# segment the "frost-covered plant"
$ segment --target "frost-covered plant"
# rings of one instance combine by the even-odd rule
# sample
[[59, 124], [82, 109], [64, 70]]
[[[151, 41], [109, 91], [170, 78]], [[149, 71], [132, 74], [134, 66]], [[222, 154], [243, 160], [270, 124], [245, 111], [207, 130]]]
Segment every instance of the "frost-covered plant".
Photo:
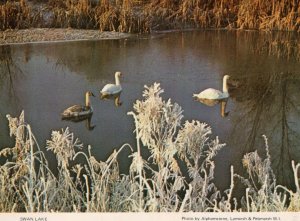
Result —
[[191, 180], [190, 184], [192, 188], [190, 199], [190, 210], [195, 211], [204, 211], [212, 205], [213, 200], [217, 199], [218, 193], [216, 186], [211, 182], [214, 178], [214, 172], [215, 164], [213, 158], [220, 149], [226, 145], [220, 144], [217, 136], [216, 139], [212, 140], [208, 136], [212, 134], [211, 128], [205, 123], [201, 123], [198, 121], [187, 122], [184, 125], [180, 130], [176, 139], [178, 147], [178, 153], [181, 159], [183, 159], [187, 166], [188, 170], [189, 176]]
[[138, 136], [144, 146], [147, 146], [151, 153], [151, 157], [155, 163], [162, 167], [169, 159], [173, 152], [174, 152], [172, 144], [175, 135], [183, 117], [181, 107], [176, 103], [172, 104], [170, 98], [168, 101], [164, 101], [159, 95], [164, 92], [160, 87], [160, 83], [154, 83], [152, 87], [145, 86], [145, 91], [143, 92], [143, 96], [145, 100], [141, 101], [138, 100], [134, 105], [135, 117]]
[[127, 207], [126, 203], [122, 202], [129, 197], [131, 193], [130, 188], [128, 181], [128, 176], [121, 176], [119, 172], [119, 167], [117, 157], [122, 150], [126, 147], [132, 148], [129, 144], [124, 144], [117, 152], [115, 149], [108, 159], [104, 162], [98, 161], [92, 156], [91, 151], [90, 145], [88, 149], [88, 155], [83, 152], [78, 152], [74, 157], [75, 159], [78, 155], [82, 155], [86, 158], [87, 164], [85, 167], [86, 174], [82, 175], [84, 176], [86, 190], [85, 199], [85, 203], [86, 211], [91, 212], [105, 212], [130, 211]]
[[[15, 138], [15, 145], [10, 148], [5, 148], [0, 151], [0, 156], [5, 157], [11, 156], [0, 168], [0, 212], [107, 212], [157, 212], [216, 211], [220, 212], [243, 211], [255, 212], [260, 211], [300, 211], [300, 198], [299, 175], [300, 165], [292, 161], [296, 190], [292, 191], [281, 185], [277, 185], [275, 176], [271, 167], [271, 158], [267, 141], [265, 136], [266, 159], [262, 159], [257, 152], [247, 153], [243, 159], [243, 164], [248, 174], [246, 178], [234, 173], [234, 167], [230, 169], [231, 181], [230, 187], [222, 193], [218, 190], [213, 182], [215, 165], [214, 158], [220, 149], [225, 146], [219, 142], [218, 137], [213, 138], [211, 129], [207, 124], [194, 120], [181, 123], [183, 116], [181, 107], [170, 100], [164, 101], [160, 96], [163, 91], [158, 83], [150, 87], [145, 86], [144, 99], [134, 104], [134, 111], [129, 113], [135, 120], [136, 152], [129, 144], [125, 144], [117, 150], [113, 151], [106, 161], [99, 161], [92, 155], [90, 145], [87, 151], [82, 151], [83, 146], [68, 129], [52, 132], [51, 137], [46, 143], [46, 148], [55, 154], [57, 161], [57, 168], [55, 176], [48, 166], [48, 163], [33, 134], [30, 125], [26, 123], [23, 111], [18, 119], [7, 115], [10, 129], [10, 135]], [[117, 157], [126, 146], [131, 149], [130, 157], [132, 162], [127, 174], [120, 175]], [[245, 195], [240, 204], [233, 196], [233, 191], [237, 182], [242, 182], [246, 187]], [[85, 161], [76, 162], [78, 156], [84, 156]], [[150, 152], [150, 158], [144, 159], [145, 152]]]
[[[243, 164], [247, 171], [249, 177], [246, 179], [235, 174], [235, 176], [241, 179], [246, 186], [246, 192], [245, 197], [242, 201], [243, 207], [249, 212], [281, 211], [292, 210], [299, 211], [299, 183], [297, 175], [297, 171], [300, 166], [300, 163], [296, 168], [293, 161], [292, 164], [295, 176], [295, 182], [298, 187], [296, 193], [293, 192], [285, 187], [276, 184], [276, 179], [273, 170], [271, 166], [271, 157], [269, 151], [268, 141], [265, 135], [263, 137], [265, 141], [266, 155], [266, 159], [263, 160], [258, 154], [257, 151], [245, 154], [243, 160]], [[289, 196], [292, 202], [288, 203], [288, 198]], [[294, 204], [294, 199], [298, 200], [298, 203]], [[297, 209], [294, 208], [295, 204]], [[289, 204], [289, 207], [286, 206]]]
[[83, 145], [82, 145], [78, 139], [74, 139], [74, 134], [69, 132], [69, 128], [64, 129], [66, 130], [58, 131], [52, 131], [51, 138], [51, 140], [47, 140], [47, 145], [46, 149], [52, 151], [56, 156], [58, 163], [59, 166], [69, 166], [69, 160], [73, 158], [75, 154], [75, 148], [77, 148], [81, 149]]
[[292, 166], [294, 177], [296, 187], [296, 191], [294, 192], [293, 192], [285, 187], [279, 186], [277, 186], [277, 188], [281, 188], [285, 190], [288, 193], [290, 197], [290, 201], [289, 205], [287, 209], [287, 211], [300, 211], [300, 176], [299, 178], [300, 170], [300, 164], [295, 165], [295, 163], [296, 162], [292, 161]]
[[[143, 193], [143, 200], [137, 203], [139, 211], [204, 211], [209, 201], [209, 197], [215, 196], [218, 192], [212, 181], [214, 173], [214, 165], [213, 158], [219, 149], [225, 145], [219, 144], [218, 137], [214, 140], [210, 139], [211, 129], [206, 125], [198, 121], [186, 122], [182, 127], [181, 122], [183, 116], [181, 107], [177, 104], [172, 104], [170, 99], [165, 102], [160, 96], [163, 91], [158, 83], [154, 83], [151, 87], [145, 86], [145, 90], [143, 94], [144, 101], [137, 101], [134, 105], [134, 112], [129, 113], [134, 116], [136, 126], [137, 144], [139, 149], [139, 139], [151, 154], [149, 159], [153, 159], [152, 164], [142, 158], [140, 149], [133, 155], [133, 163], [131, 168], [131, 172], [135, 172], [139, 185], [140, 193]], [[179, 164], [180, 157], [187, 167], [191, 182], [187, 183], [186, 179], [182, 173]], [[178, 191], [185, 191], [185, 196], [180, 195]]]
[[57, 169], [58, 169], [57, 176], [57, 181], [55, 182], [56, 188], [52, 190], [51, 195], [51, 206], [53, 211], [58, 211], [62, 208], [67, 212], [75, 210], [76, 211], [82, 211], [83, 193], [78, 190], [75, 184], [80, 178], [76, 176], [76, 180], [74, 182], [70, 172], [69, 165], [75, 154], [75, 148], [82, 148], [82, 144], [80, 143], [78, 139], [74, 139], [73, 133], [70, 133], [68, 127], [64, 130], [58, 131], [52, 131], [51, 136], [51, 140], [47, 140], [46, 143], [47, 144], [46, 149], [53, 152], [56, 156], [58, 164]]
[[[181, 107], [177, 104], [172, 104], [170, 99], [165, 102], [159, 95], [164, 92], [160, 87], [160, 83], [155, 83], [150, 87], [145, 86], [145, 90], [143, 94], [144, 101], [137, 101], [134, 105], [134, 112], [128, 113], [134, 116], [136, 128], [137, 152], [132, 154], [132, 164], [130, 168], [130, 173], [132, 180], [138, 182], [136, 186], [137, 190], [137, 194], [132, 196], [131, 200], [136, 211], [177, 211], [179, 204], [179, 198], [177, 192], [184, 188], [184, 178], [181, 174], [179, 166], [175, 156], [176, 153], [175, 136], [183, 116]], [[140, 148], [140, 140], [143, 146], [149, 150], [151, 154], [149, 159], [152, 159], [152, 166], [148, 161], [143, 159]], [[157, 166], [157, 170], [153, 169]]]
[[[1, 173], [0, 176], [0, 182], [2, 194], [1, 194], [4, 198], [1, 197], [1, 211], [20, 211], [35, 212], [47, 208], [47, 197], [45, 194], [50, 182], [54, 179], [54, 177], [48, 168], [46, 160], [43, 153], [41, 152], [29, 125], [24, 121], [24, 112], [22, 112], [19, 118], [13, 118], [9, 115], [6, 116], [9, 122], [10, 135], [15, 137], [15, 146], [11, 148], [6, 148], [1, 151], [0, 154], [4, 156], [10, 155], [12, 156], [12, 160], [0, 166]], [[7, 206], [11, 204], [11, 208]]]
[[11, 137], [15, 137], [15, 146], [11, 148], [6, 148], [1, 151], [1, 155], [5, 156], [10, 155], [12, 155], [13, 159], [15, 159], [16, 162], [20, 162], [21, 157], [23, 156], [30, 151], [30, 146], [29, 139], [25, 139], [24, 129], [25, 129], [24, 115], [24, 111], [22, 111], [19, 118], [13, 118], [9, 115], [6, 116], [9, 122], [10, 135]]

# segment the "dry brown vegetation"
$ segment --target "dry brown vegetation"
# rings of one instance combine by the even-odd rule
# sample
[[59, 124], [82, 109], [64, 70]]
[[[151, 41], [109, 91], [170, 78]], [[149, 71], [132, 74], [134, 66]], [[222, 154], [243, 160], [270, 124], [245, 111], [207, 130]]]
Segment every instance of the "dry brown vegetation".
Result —
[[234, 0], [223, 0], [219, 1], [211, 0], [155, 0], [151, 1], [147, 0], [66, 0], [67, 1], [59, 0], [42, 0], [30, 1], [21, 0], [17, 1], [8, 1], [0, 2], [0, 26], [2, 30], [13, 28], [44, 27], [64, 27], [98, 29], [103, 31], [138, 32], [142, 33], [154, 30], [160, 30], [182, 28], [224, 28], [278, 30], [300, 31], [300, 7], [299, 0]]
[[0, 25], [1, 29], [14, 28], [19, 28], [24, 27], [24, 28], [28, 27], [31, 15], [29, 7], [26, 5], [24, 0], [21, 0], [17, 3], [10, 1], [5, 2], [0, 5]]

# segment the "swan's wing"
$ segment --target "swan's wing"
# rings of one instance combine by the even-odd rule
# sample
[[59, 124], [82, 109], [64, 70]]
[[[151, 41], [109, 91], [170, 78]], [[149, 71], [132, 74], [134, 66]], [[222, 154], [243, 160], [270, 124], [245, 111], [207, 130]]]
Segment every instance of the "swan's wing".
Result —
[[102, 94], [109, 94], [107, 95], [119, 93], [123, 90], [122, 89], [121, 85], [110, 84], [106, 84], [108, 85], [105, 85], [101, 91]]
[[199, 99], [220, 99], [224, 98], [224, 96], [222, 92], [218, 90], [212, 88], [208, 88], [197, 95], [193, 95]]
[[68, 116], [75, 113], [79, 113], [83, 111], [87, 111], [88, 107], [80, 105], [74, 105], [64, 110], [62, 114], [64, 116]]

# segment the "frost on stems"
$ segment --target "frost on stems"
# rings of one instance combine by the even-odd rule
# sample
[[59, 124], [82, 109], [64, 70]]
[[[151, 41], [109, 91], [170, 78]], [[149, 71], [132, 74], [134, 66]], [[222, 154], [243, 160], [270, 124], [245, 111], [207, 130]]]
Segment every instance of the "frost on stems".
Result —
[[159, 95], [164, 92], [160, 87], [160, 83], [154, 83], [154, 85], [149, 87], [145, 85], [145, 90], [143, 93], [144, 101], [137, 101], [134, 105], [134, 109], [138, 125], [137, 131], [143, 145], [148, 147], [151, 153], [151, 158], [153, 159], [154, 163], [158, 163], [159, 166], [163, 166], [171, 155], [166, 152], [171, 151], [172, 153], [172, 145], [170, 145], [173, 140], [178, 127], [180, 126], [180, 123], [183, 116], [181, 107], [177, 104], [172, 104], [171, 100], [165, 101]]
[[24, 111], [22, 111], [19, 117], [20, 118], [14, 118], [9, 115], [6, 115], [7, 118], [9, 123], [10, 136], [15, 138], [15, 146], [11, 148], [5, 148], [0, 151], [0, 156], [4, 156], [6, 157], [10, 154], [17, 163], [19, 161], [29, 152], [30, 148], [30, 143], [28, 138], [29, 134], [27, 133], [26, 126], [24, 119]]
[[187, 166], [189, 175], [192, 180], [191, 183], [192, 187], [191, 198], [191, 209], [194, 211], [205, 211], [206, 208], [209, 207], [213, 200], [214, 196], [216, 200], [219, 193], [216, 187], [212, 182], [214, 175], [214, 170], [215, 166], [213, 158], [217, 153], [224, 145], [219, 143], [218, 136], [214, 140], [209, 137], [212, 133], [211, 129], [206, 123], [202, 123], [193, 120], [192, 122], [186, 121], [183, 127], [179, 130], [176, 141], [178, 148], [178, 153], [181, 159], [184, 160]]
[[[49, 181], [53, 178], [51, 172], [49, 175], [49, 170], [43, 154], [41, 153], [31, 130], [31, 127], [24, 121], [24, 113], [23, 110], [19, 118], [13, 118], [9, 115], [6, 116], [9, 122], [10, 135], [15, 137], [15, 146], [11, 148], [6, 148], [0, 151], [0, 155], [5, 156], [10, 155], [12, 156], [11, 161], [7, 161], [5, 164], [0, 166], [1, 173], [0, 178], [0, 183], [1, 195], [5, 197], [0, 199], [0, 210], [3, 212], [22, 211], [33, 212], [39, 211], [47, 202], [47, 198], [44, 193], [48, 187]], [[43, 210], [47, 212], [47, 206], [44, 206]], [[43, 178], [47, 174], [48, 180]], [[12, 207], [8, 207], [9, 204]]]
[[74, 135], [74, 134], [69, 132], [69, 128], [68, 127], [64, 130], [58, 131], [52, 131], [51, 136], [51, 140], [47, 140], [47, 145], [46, 149], [51, 151], [56, 154], [57, 159], [60, 166], [68, 166], [69, 164], [69, 160], [72, 159], [75, 154], [75, 152], [74, 148], [79, 148], [80, 150], [83, 146], [77, 138], [75, 140]]
[[[244, 183], [247, 185], [246, 194], [246, 204], [243, 200], [243, 204], [246, 205], [247, 211], [254, 212], [277, 211], [299, 211], [299, 192], [295, 193], [285, 187], [276, 184], [276, 179], [273, 171], [271, 167], [271, 157], [269, 153], [269, 149], [267, 139], [265, 135], [263, 135], [265, 142], [266, 154], [267, 158], [263, 160], [258, 154], [257, 151], [245, 154], [243, 160], [243, 165], [246, 169], [248, 174], [248, 179], [244, 179]], [[290, 201], [288, 204], [287, 198], [290, 197]], [[293, 170], [295, 171], [294, 165], [292, 161]], [[296, 186], [299, 181], [295, 180]], [[298, 204], [297, 202], [296, 205], [294, 200], [298, 200]]]
[[[131, 177], [135, 179], [137, 183], [137, 188], [138, 202], [133, 204], [136, 211], [176, 211], [179, 203], [177, 191], [184, 188], [184, 179], [181, 175], [180, 169], [177, 161], [175, 158], [177, 151], [175, 138], [183, 116], [181, 107], [177, 104], [172, 104], [171, 100], [165, 101], [159, 96], [163, 93], [159, 83], [155, 83], [151, 87], [146, 86], [143, 94], [144, 100], [138, 101], [134, 104], [134, 112], [129, 113], [135, 117], [137, 138], [140, 139], [144, 147], [148, 149], [151, 154], [149, 159], [152, 159], [152, 164], [142, 158], [142, 156], [139, 152], [132, 154], [132, 163], [130, 169]], [[148, 194], [141, 199], [141, 195], [144, 191]]]
[[[137, 122], [136, 127], [137, 137], [141, 139], [143, 145], [148, 148], [151, 154], [150, 159], [153, 159], [153, 165], [157, 166], [158, 170], [151, 169], [152, 173], [151, 179], [154, 184], [153, 191], [160, 197], [155, 201], [158, 205], [159, 211], [203, 211], [210, 200], [208, 196], [216, 196], [218, 192], [212, 181], [214, 174], [214, 165], [213, 158], [216, 154], [224, 145], [219, 143], [218, 137], [214, 140], [209, 137], [212, 132], [210, 127], [206, 124], [198, 121], [186, 122], [182, 127], [181, 123], [183, 110], [177, 103], [173, 104], [170, 99], [165, 102], [160, 96], [163, 92], [158, 83], [154, 83], [151, 87], [145, 86], [145, 90], [143, 94], [144, 101], [136, 101], [134, 108], [134, 116]], [[184, 198], [184, 202], [177, 200], [180, 198], [177, 191], [184, 190], [188, 186], [179, 166], [178, 156], [184, 161], [187, 167], [190, 177], [192, 180]], [[139, 164], [139, 170], [146, 167], [148, 161], [144, 161], [144, 167], [138, 163], [138, 155], [134, 155], [132, 167], [136, 168]], [[177, 205], [175, 209], [173, 205]]]
[[[7, 116], [10, 128], [10, 135], [15, 138], [15, 147], [2, 149], [0, 153], [2, 157], [12, 156], [0, 168], [0, 212], [7, 212], [133, 212], [184, 212], [191, 211], [200, 212], [265, 211], [300, 211], [299, 164], [292, 162], [296, 191], [290, 190], [286, 187], [276, 184], [275, 176], [271, 167], [271, 159], [267, 139], [264, 135], [267, 159], [263, 159], [255, 152], [245, 154], [242, 162], [248, 173], [246, 178], [234, 173], [233, 167], [231, 167], [231, 183], [229, 188], [222, 193], [218, 190], [213, 182], [215, 165], [214, 158], [220, 149], [224, 147], [217, 137], [213, 138], [211, 129], [207, 124], [194, 120], [180, 124], [183, 117], [181, 107], [170, 100], [164, 101], [160, 96], [163, 91], [158, 83], [149, 87], [145, 86], [144, 100], [135, 102], [134, 111], [129, 113], [134, 117], [136, 128], [137, 149], [135, 153], [129, 144], [125, 144], [117, 150], [113, 151], [106, 161], [99, 161], [92, 155], [90, 145], [87, 153], [81, 151], [75, 152], [83, 146], [68, 129], [52, 132], [51, 139], [47, 141], [47, 149], [52, 151], [56, 156], [58, 164], [56, 177], [49, 169], [47, 160], [40, 150], [29, 125], [25, 122], [23, 111], [19, 118], [14, 118]], [[120, 175], [117, 156], [126, 147], [130, 147], [132, 161], [127, 175]], [[239, 203], [234, 196], [234, 188], [240, 181], [246, 188], [244, 198]], [[85, 162], [81, 162], [71, 166], [70, 162], [74, 162], [79, 155], [84, 156]], [[144, 151], [150, 150], [150, 159], [143, 159]], [[189, 177], [185, 177], [182, 171], [187, 171]]]

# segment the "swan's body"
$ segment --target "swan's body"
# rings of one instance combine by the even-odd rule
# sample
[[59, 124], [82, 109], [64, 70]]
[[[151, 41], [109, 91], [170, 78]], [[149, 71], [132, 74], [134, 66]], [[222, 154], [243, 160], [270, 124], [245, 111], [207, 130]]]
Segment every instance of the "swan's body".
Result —
[[108, 84], [104, 86], [100, 93], [101, 93], [101, 99], [102, 99], [114, 96], [120, 94], [122, 92], [122, 88], [120, 82], [120, 77], [122, 76], [121, 72], [116, 72], [115, 75], [115, 84]]
[[92, 92], [88, 91], [85, 95], [85, 101], [86, 101], [85, 105], [74, 105], [64, 110], [62, 114], [61, 114], [63, 119], [74, 118], [82, 117], [86, 117], [92, 114], [93, 112], [93, 108], [92, 108], [90, 100], [90, 96], [94, 96]]
[[215, 89], [211, 88], [206, 89], [198, 94], [195, 94], [192, 96], [199, 100], [220, 100], [228, 98], [229, 96], [228, 90], [227, 81], [229, 77], [230, 76], [226, 75], [223, 78], [223, 92], [220, 91]]

